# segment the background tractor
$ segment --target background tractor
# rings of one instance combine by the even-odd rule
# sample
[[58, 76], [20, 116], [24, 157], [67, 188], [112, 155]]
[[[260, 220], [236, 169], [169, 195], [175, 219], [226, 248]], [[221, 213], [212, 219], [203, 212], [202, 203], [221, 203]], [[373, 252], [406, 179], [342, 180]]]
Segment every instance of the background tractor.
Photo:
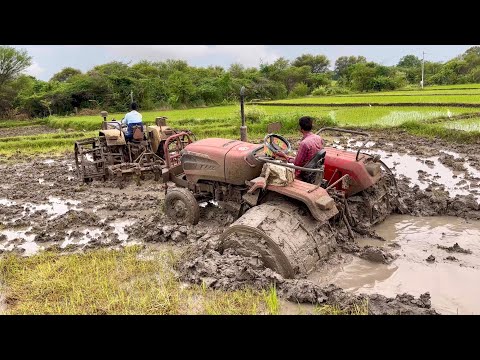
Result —
[[[165, 158], [165, 143], [168, 138], [178, 133], [166, 125], [166, 117], [157, 117], [154, 126], [139, 126], [133, 128], [133, 136], [131, 140], [127, 140], [121, 122], [115, 120], [107, 121], [108, 112], [103, 111], [101, 114], [104, 119], [98, 137], [80, 140], [75, 142], [75, 160], [78, 178], [83, 182], [88, 183], [95, 179], [117, 179], [122, 187], [122, 180], [129, 175], [134, 175], [137, 181], [144, 178], [144, 173], [153, 173], [156, 180], [160, 179], [162, 172], [166, 165]], [[181, 136], [175, 138], [175, 142], [169, 142], [168, 147], [171, 154], [179, 151], [185, 146], [181, 142], [186, 140]]]

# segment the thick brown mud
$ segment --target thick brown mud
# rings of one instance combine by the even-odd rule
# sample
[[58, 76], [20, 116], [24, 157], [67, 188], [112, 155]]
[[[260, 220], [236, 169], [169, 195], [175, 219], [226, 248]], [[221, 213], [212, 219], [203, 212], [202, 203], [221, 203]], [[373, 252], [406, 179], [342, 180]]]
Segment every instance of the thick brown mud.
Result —
[[[26, 256], [49, 248], [64, 252], [77, 252], [99, 247], [118, 248], [132, 244], [142, 244], [150, 250], [163, 246], [173, 247], [183, 254], [177, 270], [182, 280], [225, 290], [239, 289], [246, 286], [265, 289], [275, 282], [280, 297], [296, 304], [329, 304], [348, 309], [368, 300], [369, 312], [373, 314], [414, 314], [451, 313], [477, 313], [478, 309], [474, 304], [478, 294], [473, 291], [478, 280], [477, 269], [479, 252], [476, 219], [480, 218], [477, 191], [479, 185], [480, 145], [450, 145], [400, 134], [375, 133], [368, 139], [357, 137], [325, 137], [331, 145], [355, 150], [367, 141], [365, 153], [378, 153], [397, 176], [402, 208], [396, 211], [412, 216], [436, 216], [408, 218], [408, 226], [396, 215], [389, 217], [380, 225], [362, 234], [356, 234], [357, 242], [349, 241], [346, 229], [340, 225], [335, 230], [338, 249], [308, 278], [286, 279], [264, 267], [257, 259], [219, 250], [219, 238], [226, 227], [236, 220], [232, 213], [211, 203], [202, 204], [200, 223], [195, 226], [177, 225], [166, 218], [162, 211], [163, 185], [147, 178], [139, 187], [132, 182], [120, 190], [116, 183], [96, 181], [88, 185], [81, 184], [76, 180], [73, 156], [37, 159], [18, 163], [0, 164], [0, 252], [13, 252]], [[420, 233], [424, 237], [398, 239], [397, 227], [403, 224]], [[436, 261], [425, 261], [431, 254]], [[471, 254], [457, 251], [460, 249], [470, 250]], [[427, 222], [437, 219], [442, 225]], [[421, 226], [430, 226], [432, 234]], [[424, 274], [414, 278], [415, 271]], [[448, 234], [437, 239], [436, 234]], [[455, 218], [436, 218], [447, 215]], [[449, 278], [443, 284], [440, 278]]]
[[0, 138], [9, 137], [24, 136], [44, 134], [54, 133], [58, 132], [56, 130], [44, 125], [34, 125], [30, 126], [25, 126], [9, 128], [0, 128]]

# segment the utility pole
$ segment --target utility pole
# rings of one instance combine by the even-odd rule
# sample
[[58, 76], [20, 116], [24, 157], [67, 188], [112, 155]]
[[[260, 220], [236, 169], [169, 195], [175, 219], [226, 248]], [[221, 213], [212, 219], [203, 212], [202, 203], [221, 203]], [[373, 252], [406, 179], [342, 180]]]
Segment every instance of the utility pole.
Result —
[[423, 53], [422, 62], [422, 75], [421, 86], [423, 90], [424, 87], [424, 57], [425, 53], [423, 50], [422, 55]]
[[244, 103], [245, 93], [245, 88], [243, 85], [240, 91], [240, 95], [241, 115], [242, 125], [240, 128], [241, 141], [247, 142], [247, 129], [245, 121]]
[[133, 103], [133, 90], [131, 90], [130, 95], [131, 99], [131, 103]]

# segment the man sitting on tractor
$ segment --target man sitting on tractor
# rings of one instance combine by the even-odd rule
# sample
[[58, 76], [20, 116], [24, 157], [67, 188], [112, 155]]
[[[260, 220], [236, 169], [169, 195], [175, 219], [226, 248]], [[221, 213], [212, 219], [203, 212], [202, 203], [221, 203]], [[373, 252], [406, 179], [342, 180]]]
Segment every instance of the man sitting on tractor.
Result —
[[133, 134], [132, 127], [135, 126], [139, 126], [143, 128], [142, 117], [142, 115], [138, 112], [137, 111], [138, 106], [135, 102], [131, 102], [131, 111], [125, 115], [125, 116], [122, 121], [122, 125], [126, 125], [127, 127], [125, 134], [125, 138], [128, 140], [132, 140]]
[[[278, 152], [274, 155], [280, 156], [292, 164], [292, 161], [295, 166], [303, 167], [324, 147], [324, 143], [323, 139], [319, 136], [311, 132], [313, 125], [313, 119], [308, 116], [304, 116], [299, 119], [299, 125], [301, 134], [302, 133], [303, 137], [299, 145], [297, 154], [295, 158], [288, 156], [282, 152]], [[300, 180], [302, 180], [302, 170], [295, 170], [295, 177]]]

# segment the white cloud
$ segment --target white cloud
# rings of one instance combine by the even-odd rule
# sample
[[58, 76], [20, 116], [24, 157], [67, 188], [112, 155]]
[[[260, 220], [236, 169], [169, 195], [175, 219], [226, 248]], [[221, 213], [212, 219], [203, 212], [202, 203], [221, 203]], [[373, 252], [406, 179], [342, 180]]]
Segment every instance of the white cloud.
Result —
[[237, 62], [242, 64], [246, 66], [258, 66], [262, 62], [267, 62], [269, 63], [274, 61], [280, 57], [276, 52], [270, 49], [264, 45], [217, 45], [210, 48], [212, 55], [224, 55], [229, 57], [233, 60], [230, 62]]
[[45, 68], [41, 67], [37, 62], [33, 61], [32, 65], [27, 68], [27, 69], [23, 71], [28, 75], [35, 76], [33, 77], [39, 78], [39, 77], [45, 70]]
[[144, 59], [154, 61], [159, 61], [169, 59], [182, 59], [190, 62], [192, 60], [210, 59], [213, 63], [216, 58], [221, 57], [225, 58], [228, 63], [238, 62], [246, 66], [258, 66], [261, 61], [266, 62], [272, 62], [280, 56], [273, 50], [264, 45], [216, 45], [212, 46], [206, 45], [102, 45], [102, 47], [113, 54], [135, 62]]
[[125, 57], [134, 60], [146, 59], [151, 60], [163, 60], [171, 58], [180, 59], [189, 59], [207, 55], [208, 50], [208, 46], [198, 45], [189, 46], [187, 45], [103, 45], [104, 48], [116, 55]]

